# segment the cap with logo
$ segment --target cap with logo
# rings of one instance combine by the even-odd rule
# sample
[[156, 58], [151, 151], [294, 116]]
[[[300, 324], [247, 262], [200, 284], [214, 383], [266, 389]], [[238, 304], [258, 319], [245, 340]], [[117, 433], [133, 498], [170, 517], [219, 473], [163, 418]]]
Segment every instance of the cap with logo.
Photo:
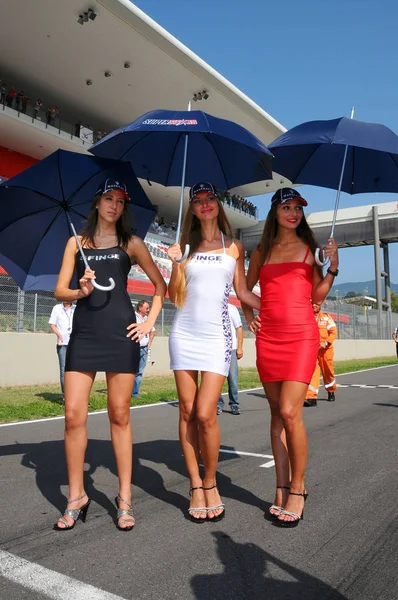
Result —
[[215, 186], [212, 184], [208, 182], [200, 182], [191, 187], [189, 194], [189, 196], [190, 202], [198, 193], [203, 192], [208, 192], [213, 194], [218, 197], [218, 193]]
[[271, 201], [271, 205], [278, 203], [282, 204], [290, 200], [296, 199], [300, 202], [302, 206], [307, 206], [308, 204], [306, 200], [301, 196], [299, 192], [293, 188], [285, 187], [286, 188], [281, 188], [275, 192], [275, 193], [272, 197]]
[[126, 185], [122, 182], [114, 179], [108, 178], [101, 185], [98, 189], [95, 195], [101, 195], [105, 194], [110, 191], [115, 190], [120, 190], [124, 193], [126, 201], [130, 201], [130, 197], [129, 197]]

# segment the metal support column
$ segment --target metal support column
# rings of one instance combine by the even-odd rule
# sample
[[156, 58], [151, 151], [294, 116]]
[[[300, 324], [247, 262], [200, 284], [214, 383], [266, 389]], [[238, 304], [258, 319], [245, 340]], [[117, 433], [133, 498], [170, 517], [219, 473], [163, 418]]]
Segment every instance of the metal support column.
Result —
[[374, 239], [374, 248], [375, 270], [375, 284], [376, 288], [377, 310], [377, 336], [379, 340], [381, 337], [382, 311], [382, 291], [381, 278], [380, 255], [380, 238], [379, 234], [378, 211], [378, 207], [373, 205], [372, 210], [373, 219]]
[[34, 298], [34, 313], [33, 326], [33, 330], [34, 334], [36, 332], [37, 322], [37, 311], [38, 295], [39, 294], [35, 293]]
[[387, 335], [388, 340], [391, 335], [392, 329], [391, 298], [390, 275], [389, 249], [388, 243], [384, 243], [383, 246], [384, 277], [385, 287], [385, 297], [387, 312]]
[[16, 330], [18, 333], [23, 331], [24, 325], [24, 310], [25, 296], [25, 292], [19, 289], [18, 287], [17, 308], [17, 319]]

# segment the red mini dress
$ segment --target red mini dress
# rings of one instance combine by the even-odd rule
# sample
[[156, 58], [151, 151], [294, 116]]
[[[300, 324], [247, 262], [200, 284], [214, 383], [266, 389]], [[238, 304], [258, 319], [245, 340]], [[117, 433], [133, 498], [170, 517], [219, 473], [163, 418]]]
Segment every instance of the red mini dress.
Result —
[[320, 340], [318, 326], [314, 317], [311, 301], [313, 281], [313, 267], [305, 262], [308, 254], [309, 248], [303, 262], [291, 262], [279, 264], [266, 264], [261, 267], [260, 274], [261, 306], [260, 310], [261, 326], [256, 336], [257, 366], [261, 382], [294, 381], [310, 383], [316, 364]]

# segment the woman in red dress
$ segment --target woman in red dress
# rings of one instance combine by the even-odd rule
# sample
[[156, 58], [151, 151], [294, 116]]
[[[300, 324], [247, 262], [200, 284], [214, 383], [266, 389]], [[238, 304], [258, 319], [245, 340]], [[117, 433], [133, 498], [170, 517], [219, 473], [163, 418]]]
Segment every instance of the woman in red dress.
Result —
[[268, 511], [280, 527], [295, 527], [303, 517], [304, 505], [307, 495], [304, 480], [307, 456], [307, 438], [302, 416], [303, 405], [316, 362], [319, 345], [319, 331], [313, 315], [311, 300], [320, 305], [327, 295], [338, 272], [338, 251], [334, 239], [330, 239], [326, 245], [325, 255], [330, 258], [330, 265], [324, 278], [321, 269], [315, 264], [314, 255], [317, 244], [303, 213], [303, 207], [308, 204], [295, 189], [283, 187], [274, 194], [260, 243], [251, 256], [247, 278], [249, 290], [260, 280], [261, 298], [260, 315], [253, 319], [253, 311], [247, 307], [243, 307], [249, 328], [256, 335], [257, 367], [271, 410], [271, 439], [276, 471], [276, 493], [274, 503]]

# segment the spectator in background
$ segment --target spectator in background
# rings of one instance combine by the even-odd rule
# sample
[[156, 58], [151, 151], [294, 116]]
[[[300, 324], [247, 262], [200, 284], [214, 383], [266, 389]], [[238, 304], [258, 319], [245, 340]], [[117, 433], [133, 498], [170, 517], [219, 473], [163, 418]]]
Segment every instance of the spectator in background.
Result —
[[55, 120], [56, 118], [59, 114], [59, 110], [57, 106], [55, 106], [51, 111], [51, 115], [50, 122], [51, 126], [55, 126]]
[[5, 105], [6, 101], [7, 94], [8, 92], [7, 88], [7, 84], [4, 82], [2, 82], [0, 89], [0, 100], [3, 105]]
[[22, 105], [21, 109], [23, 114], [26, 114], [28, 102], [29, 100], [27, 95], [25, 93], [22, 99]]
[[398, 327], [396, 327], [393, 332], [392, 334], [392, 338], [396, 344], [396, 354], [398, 359]]
[[50, 327], [53, 332], [57, 337], [57, 343], [56, 348], [59, 362], [60, 376], [60, 381], [63, 400], [64, 400], [64, 377], [66, 352], [72, 330], [73, 316], [76, 305], [71, 302], [63, 302], [53, 307], [49, 321]]
[[[231, 362], [227, 378], [228, 384], [229, 406], [233, 415], [240, 415], [239, 399], [238, 394], [238, 362], [243, 356], [243, 329], [240, 315], [237, 307], [229, 303], [228, 308], [229, 316], [231, 325], [232, 341], [232, 347]], [[224, 403], [223, 397], [221, 394], [217, 406], [217, 415], [221, 415], [223, 411]]]
[[103, 129], [99, 129], [96, 133], [96, 141], [98, 141], [102, 139], [106, 134], [106, 133]]
[[16, 90], [12, 85], [11, 87], [8, 91], [7, 98], [6, 96], [6, 101], [7, 107], [11, 108], [13, 107], [14, 99], [15, 99], [17, 94]]
[[36, 119], [38, 118], [38, 114], [42, 107], [43, 106], [42, 103], [41, 99], [37, 99], [33, 110], [33, 118]]
[[17, 94], [16, 99], [15, 110], [20, 111], [22, 107], [22, 101], [25, 94], [23, 90], [22, 90]]
[[[153, 326], [151, 330], [148, 334], [144, 335], [140, 341], [140, 353], [139, 368], [135, 376], [134, 384], [132, 394], [132, 398], [139, 398], [139, 392], [145, 367], [146, 367], [153, 339], [155, 335], [155, 329]], [[139, 301], [135, 312], [136, 316], [136, 323], [143, 323], [147, 320], [150, 309], [149, 303], [144, 300]]]
[[76, 122], [74, 126], [74, 136], [80, 138], [80, 132], [82, 125], [82, 121], [80, 120]]

